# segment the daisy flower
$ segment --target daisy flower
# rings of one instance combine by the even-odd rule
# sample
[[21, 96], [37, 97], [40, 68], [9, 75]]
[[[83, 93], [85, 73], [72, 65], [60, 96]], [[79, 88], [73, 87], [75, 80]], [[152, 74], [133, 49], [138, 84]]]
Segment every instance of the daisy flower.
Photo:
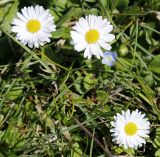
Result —
[[49, 12], [49, 10], [46, 10], [41, 6], [38, 5], [34, 7], [33, 6], [27, 7], [29, 8], [25, 7], [22, 10], [21, 8], [21, 13], [18, 12], [17, 14], [18, 18], [14, 19], [12, 23], [13, 26], [12, 27], [11, 31], [15, 33], [16, 33], [16, 39], [20, 40], [25, 46], [27, 43], [30, 48], [36, 47], [37, 49], [40, 45], [43, 46], [46, 42], [50, 42], [51, 32], [54, 31], [55, 31], [55, 27], [56, 27], [53, 20], [54, 18]]
[[114, 117], [115, 121], [111, 122], [111, 125], [115, 128], [111, 129], [111, 130], [113, 138], [113, 142], [115, 142], [121, 146], [123, 145], [126, 148], [132, 148], [137, 149], [135, 148], [139, 147], [143, 146], [141, 145], [146, 143], [145, 140], [146, 137], [150, 137], [148, 136], [149, 132], [150, 124], [147, 118], [143, 118], [145, 117], [145, 114], [140, 114], [142, 113], [137, 110], [136, 110], [131, 113], [130, 110], [125, 111], [127, 112], [122, 111], [122, 114], [119, 114], [119, 113]]
[[102, 62], [102, 64], [105, 64], [109, 66], [113, 66], [116, 61], [117, 55], [115, 52], [106, 51], [105, 53], [104, 51]]
[[102, 19], [102, 17], [100, 16], [90, 15], [83, 18], [82, 16], [79, 20], [75, 25], [73, 28], [73, 31], [71, 31], [71, 36], [72, 40], [71, 44], [74, 45], [75, 50], [79, 52], [84, 50], [84, 57], [90, 59], [94, 54], [97, 58], [101, 58], [99, 57], [103, 56], [102, 48], [105, 50], [110, 50], [111, 48], [110, 44], [108, 43], [115, 39], [115, 35], [109, 33], [113, 30], [113, 27], [107, 19]]

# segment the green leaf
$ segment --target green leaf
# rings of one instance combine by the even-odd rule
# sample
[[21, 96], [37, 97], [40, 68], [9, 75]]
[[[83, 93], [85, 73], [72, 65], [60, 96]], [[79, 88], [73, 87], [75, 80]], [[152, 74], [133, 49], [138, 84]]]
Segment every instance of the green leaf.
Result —
[[66, 24], [65, 23], [69, 21], [69, 19], [70, 21], [72, 17], [76, 18], [76, 19], [80, 17], [82, 14], [82, 9], [80, 8], [71, 8], [68, 12], [61, 17], [59, 23], [58, 21], [57, 26], [61, 26]]
[[67, 0], [56, 0], [55, 2], [55, 6], [58, 7], [62, 8], [63, 10], [66, 6]]
[[82, 76], [78, 76], [78, 78], [77, 78], [75, 83], [74, 86], [77, 92], [81, 93], [79, 94], [84, 94], [86, 91], [84, 87], [83, 86], [83, 77]]
[[71, 156], [74, 157], [81, 157], [82, 155], [82, 151], [78, 143], [77, 142], [73, 144], [73, 147], [71, 152]]
[[4, 115], [2, 114], [0, 114], [0, 126], [1, 124], [2, 123], [4, 119]]
[[57, 26], [60, 26], [66, 22], [70, 20], [73, 14], [71, 13], [73, 13], [73, 9], [70, 9], [68, 12], [61, 17], [59, 23], [58, 21]]
[[106, 0], [100, 0], [101, 4], [104, 8], [107, 8], [108, 1]]
[[122, 69], [120, 70], [124, 69], [122, 70], [128, 70], [131, 66], [131, 60], [127, 58], [125, 58], [119, 57], [118, 60], [118, 62], [116, 62], [116, 68], [118, 69]]
[[96, 92], [97, 96], [97, 100], [101, 101], [105, 99], [109, 99], [107, 98], [109, 97], [107, 92], [106, 91], [98, 90]]
[[160, 55], [155, 56], [154, 58], [149, 65], [151, 71], [155, 72], [156, 73], [160, 73]]
[[144, 80], [149, 86], [152, 86], [154, 83], [154, 79], [152, 75], [153, 74], [150, 74], [148, 75], [144, 78]]
[[10, 144], [12, 146], [14, 146], [15, 145], [17, 140], [20, 139], [20, 134], [18, 129], [19, 128], [11, 125], [9, 125], [4, 134], [2, 138], [1, 137], [1, 142], [4, 142]]
[[62, 27], [56, 30], [56, 31], [52, 33], [52, 37], [55, 38], [65, 38], [65, 39], [70, 37], [70, 29], [67, 27]]
[[91, 8], [93, 9], [90, 9], [85, 12], [87, 16], [88, 15], [93, 14], [95, 15], [99, 15], [98, 14], [99, 11], [95, 8]]
[[8, 11], [11, 5], [12, 4], [9, 4], [5, 5], [5, 7], [0, 7], [0, 24], [2, 22], [4, 17]]
[[22, 92], [22, 89], [18, 89], [14, 88], [7, 94], [7, 97], [9, 100], [13, 100], [17, 99]]
[[96, 2], [96, 0], [85, 0], [83, 1], [90, 2]]
[[84, 85], [85, 89], [89, 90], [93, 88], [96, 84], [98, 80], [92, 75], [94, 74], [86, 74], [86, 77], [84, 79]]
[[129, 0], [117, 0], [116, 4], [114, 8], [119, 8], [117, 9], [121, 10], [125, 9], [128, 5], [129, 4]]
[[0, 3], [0, 8], [2, 5], [2, 7], [6, 5], [8, 3], [13, 1], [15, 0], [1, 0]]
[[155, 153], [155, 157], [160, 157], [160, 149], [158, 149]]
[[54, 17], [54, 21], [57, 22], [59, 20], [59, 16], [57, 15], [56, 11], [51, 8], [50, 11], [51, 15]]
[[10, 32], [11, 28], [11, 23], [16, 13], [17, 13], [18, 7], [19, 2], [17, 1], [15, 1], [15, 2], [11, 7], [8, 14], [7, 15], [4, 20], [2, 24], [3, 29], [4, 29], [9, 32]]
[[157, 41], [153, 38], [151, 33], [147, 31], [145, 32], [146, 36], [146, 42], [147, 40], [148, 44], [153, 45], [158, 45], [159, 41]]

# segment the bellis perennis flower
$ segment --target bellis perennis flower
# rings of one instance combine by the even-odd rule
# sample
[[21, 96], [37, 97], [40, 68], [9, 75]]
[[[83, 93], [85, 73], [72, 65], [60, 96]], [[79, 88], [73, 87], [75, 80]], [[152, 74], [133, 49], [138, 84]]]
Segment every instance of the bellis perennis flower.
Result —
[[106, 51], [103, 55], [102, 64], [105, 64], [109, 66], [113, 66], [116, 61], [117, 55], [117, 53], [108, 51]]
[[127, 112], [123, 111], [122, 110], [122, 114], [119, 114], [119, 113], [114, 117], [115, 121], [111, 122], [111, 125], [115, 128], [111, 129], [112, 135], [114, 137], [113, 140], [115, 142], [121, 146], [123, 145], [126, 148], [133, 148], [135, 149], [140, 146], [141, 148], [142, 144], [143, 144], [147, 143], [145, 141], [146, 136], [147, 138], [149, 133], [150, 124], [147, 118], [143, 118], [145, 117], [145, 114], [141, 114], [138, 110], [134, 111], [131, 113], [130, 110], [125, 111]]
[[16, 33], [16, 38], [21, 41], [25, 46], [27, 43], [30, 48], [35, 47], [43, 46], [46, 42], [50, 42], [51, 32], [54, 31], [55, 31], [55, 27], [56, 27], [53, 20], [54, 18], [49, 12], [49, 10], [45, 10], [42, 6], [38, 6], [38, 5], [34, 7], [33, 6], [26, 8], [28, 7], [23, 7], [25, 8], [21, 9], [21, 13], [18, 12], [17, 14], [18, 18], [13, 20], [12, 24], [13, 24], [11, 31], [15, 33]]
[[71, 31], [72, 44], [74, 45], [75, 50], [79, 52], [84, 50], [84, 57], [90, 59], [94, 54], [97, 58], [101, 58], [99, 57], [103, 56], [102, 48], [105, 50], [109, 50], [111, 49], [110, 42], [115, 39], [115, 35], [109, 33], [113, 30], [113, 27], [107, 19], [102, 19], [102, 17], [100, 16], [90, 15], [83, 18], [82, 16], [73, 28], [73, 31]]

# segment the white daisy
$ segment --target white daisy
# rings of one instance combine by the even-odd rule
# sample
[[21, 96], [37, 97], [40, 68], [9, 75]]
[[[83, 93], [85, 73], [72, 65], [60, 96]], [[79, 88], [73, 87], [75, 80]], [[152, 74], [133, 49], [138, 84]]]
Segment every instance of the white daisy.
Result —
[[82, 16], [73, 28], [73, 31], [71, 31], [72, 44], [74, 45], [75, 50], [79, 52], [85, 50], [84, 53], [84, 57], [89, 59], [94, 55], [98, 58], [100, 58], [100, 56], [103, 56], [102, 48], [105, 50], [110, 50], [111, 48], [110, 44], [108, 43], [115, 39], [115, 35], [109, 33], [113, 30], [113, 27], [107, 19], [102, 19], [102, 17], [100, 16], [90, 15], [83, 18]]
[[17, 13], [18, 18], [13, 20], [12, 24], [13, 24], [11, 31], [17, 33], [16, 38], [17, 39], [21, 41], [25, 46], [27, 43], [30, 48], [35, 47], [43, 46], [46, 42], [50, 42], [51, 32], [54, 31], [55, 31], [55, 27], [56, 27], [53, 20], [54, 18], [49, 12], [49, 10], [46, 10], [41, 6], [38, 5], [34, 7], [33, 6], [27, 7], [29, 8], [25, 7], [20, 11], [23, 13]]
[[141, 148], [142, 144], [143, 144], [147, 143], [145, 141], [146, 136], [147, 138], [149, 133], [150, 124], [147, 118], [143, 118], [145, 117], [145, 114], [141, 114], [141, 112], [137, 111], [139, 110], [133, 111], [131, 114], [129, 110], [125, 111], [127, 112], [122, 111], [122, 114], [119, 114], [118, 112], [117, 116], [113, 117], [115, 118], [115, 122], [111, 122], [111, 125], [115, 128], [111, 129], [112, 135], [114, 137], [113, 140], [115, 142], [121, 146], [124, 145], [125, 148], [135, 148], [135, 149], [140, 146]]

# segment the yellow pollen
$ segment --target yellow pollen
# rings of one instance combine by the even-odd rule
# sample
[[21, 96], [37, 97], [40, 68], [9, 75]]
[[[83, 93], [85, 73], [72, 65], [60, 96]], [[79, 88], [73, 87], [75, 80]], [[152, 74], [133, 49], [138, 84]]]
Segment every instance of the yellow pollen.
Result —
[[85, 35], [85, 38], [86, 40], [89, 44], [97, 42], [98, 38], [99, 40], [99, 36], [100, 36], [98, 31], [94, 29], [89, 30]]
[[41, 26], [40, 22], [37, 20], [29, 20], [26, 26], [27, 30], [32, 33], [35, 33], [39, 31], [41, 27]]
[[138, 130], [137, 125], [136, 124], [132, 122], [128, 122], [125, 126], [124, 128], [125, 132], [127, 135], [131, 136], [135, 135]]

